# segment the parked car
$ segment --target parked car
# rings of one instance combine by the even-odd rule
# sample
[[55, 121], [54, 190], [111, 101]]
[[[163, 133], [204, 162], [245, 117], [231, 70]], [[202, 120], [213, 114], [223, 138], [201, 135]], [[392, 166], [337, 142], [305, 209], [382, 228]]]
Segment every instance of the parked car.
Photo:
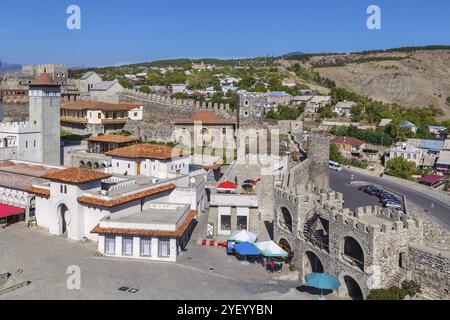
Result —
[[329, 169], [339, 172], [341, 172], [343, 170], [342, 166], [338, 163], [333, 161], [329, 161]]
[[387, 208], [394, 209], [402, 209], [402, 205], [395, 202], [388, 202], [383, 205]]
[[397, 198], [393, 197], [388, 197], [390, 198], [385, 198], [380, 201], [382, 202], [380, 203], [385, 204], [389, 202], [397, 203], [401, 205], [401, 201]]
[[366, 193], [370, 195], [377, 195], [379, 191], [381, 190], [376, 187], [371, 185], [367, 185], [367, 186], [360, 187], [359, 190]]

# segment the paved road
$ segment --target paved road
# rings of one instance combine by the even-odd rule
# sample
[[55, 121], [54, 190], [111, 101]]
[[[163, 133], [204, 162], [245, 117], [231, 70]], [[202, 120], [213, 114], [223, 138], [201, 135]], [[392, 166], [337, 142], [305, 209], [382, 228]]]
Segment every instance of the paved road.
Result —
[[405, 196], [409, 202], [414, 204], [422, 209], [436, 221], [448, 230], [450, 230], [450, 203], [445, 203], [422, 193], [418, 190], [416, 190], [406, 184], [402, 184], [383, 178], [367, 174], [345, 170], [341, 172], [330, 171], [330, 184], [333, 189], [344, 194], [345, 206], [352, 209], [356, 206], [372, 205], [374, 200], [370, 201], [367, 197], [372, 198], [358, 191], [357, 187], [349, 185], [352, 173], [354, 181], [364, 181], [369, 183], [376, 184], [394, 191]]

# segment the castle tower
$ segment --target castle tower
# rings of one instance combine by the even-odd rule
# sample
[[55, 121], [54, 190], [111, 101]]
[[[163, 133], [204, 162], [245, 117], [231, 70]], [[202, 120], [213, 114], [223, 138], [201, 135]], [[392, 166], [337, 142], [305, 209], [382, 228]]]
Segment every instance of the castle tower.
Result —
[[329, 163], [330, 151], [329, 153], [330, 145], [330, 141], [328, 137], [319, 135], [312, 135], [308, 137], [308, 152], [307, 157], [310, 162], [309, 168], [311, 181], [317, 186], [324, 189], [329, 189]]
[[37, 143], [37, 157], [36, 162], [41, 162], [56, 165], [60, 165], [60, 117], [61, 101], [60, 84], [55, 84], [51, 76], [47, 73], [42, 73], [37, 77], [33, 83], [29, 85], [29, 121], [38, 126], [40, 133]]
[[239, 93], [238, 96], [238, 105], [237, 114], [238, 122], [239, 126], [247, 124], [256, 124], [261, 123], [264, 119], [264, 106], [266, 102], [266, 95], [259, 93]]

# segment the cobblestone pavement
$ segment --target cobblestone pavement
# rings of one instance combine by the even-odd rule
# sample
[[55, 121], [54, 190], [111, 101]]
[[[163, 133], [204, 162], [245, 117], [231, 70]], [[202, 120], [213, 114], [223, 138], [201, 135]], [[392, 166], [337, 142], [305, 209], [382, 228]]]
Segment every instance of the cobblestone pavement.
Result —
[[[21, 279], [31, 281], [30, 285], [2, 296], [2, 299], [178, 299], [182, 300], [205, 299], [227, 300], [232, 299], [318, 299], [317, 295], [312, 295], [296, 290], [300, 283], [287, 273], [270, 275], [261, 266], [244, 263], [231, 256], [227, 256], [223, 249], [200, 247], [196, 241], [191, 241], [186, 250], [180, 255], [178, 263], [147, 262], [94, 257], [96, 250], [96, 244], [75, 242], [50, 235], [44, 230], [29, 230], [22, 223], [0, 230], [0, 271], [14, 273], [22, 268]], [[81, 270], [81, 290], [68, 290], [66, 284], [69, 275], [65, 272], [70, 265], [78, 265]], [[134, 294], [117, 290], [123, 286], [139, 289]]]

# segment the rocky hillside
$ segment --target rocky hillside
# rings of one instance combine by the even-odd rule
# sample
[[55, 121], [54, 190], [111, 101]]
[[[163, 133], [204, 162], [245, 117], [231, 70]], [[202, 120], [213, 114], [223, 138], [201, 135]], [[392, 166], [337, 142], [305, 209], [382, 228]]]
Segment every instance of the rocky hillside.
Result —
[[440, 49], [436, 50], [395, 51], [376, 53], [342, 55], [314, 56], [306, 60], [304, 64], [314, 68], [321, 76], [333, 80], [339, 86], [363, 96], [388, 103], [395, 103], [409, 107], [421, 107], [429, 105], [433, 105], [443, 110], [446, 115], [450, 117], [450, 106], [447, 100], [450, 96], [450, 49]]

